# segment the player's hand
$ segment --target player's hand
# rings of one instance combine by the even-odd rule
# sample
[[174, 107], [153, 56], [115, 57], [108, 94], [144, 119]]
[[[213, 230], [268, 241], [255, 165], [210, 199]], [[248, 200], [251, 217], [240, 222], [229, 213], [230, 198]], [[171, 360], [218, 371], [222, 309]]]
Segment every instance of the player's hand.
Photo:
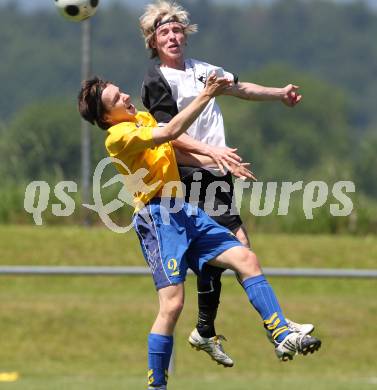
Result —
[[205, 87], [203, 91], [203, 92], [212, 97], [214, 97], [222, 94], [225, 90], [231, 86], [232, 86], [233, 82], [229, 80], [224, 77], [217, 77], [215, 72], [212, 72], [208, 78], [207, 78]]
[[284, 104], [289, 107], [293, 107], [301, 101], [302, 97], [302, 95], [297, 92], [297, 91], [299, 87], [295, 85], [291, 84], [289, 84], [283, 88], [284, 95], [281, 100], [282, 100], [283, 104]]
[[231, 166], [236, 166], [241, 164], [242, 159], [236, 152], [238, 148], [220, 147], [207, 145], [206, 149], [206, 153], [216, 164], [220, 170], [225, 176], [226, 173], [225, 168], [231, 171]]
[[246, 180], [251, 179], [249, 180], [257, 181], [257, 179], [253, 172], [249, 170], [250, 163], [242, 163], [239, 165], [231, 165], [230, 169], [229, 169], [233, 176], [240, 178], [245, 181]]

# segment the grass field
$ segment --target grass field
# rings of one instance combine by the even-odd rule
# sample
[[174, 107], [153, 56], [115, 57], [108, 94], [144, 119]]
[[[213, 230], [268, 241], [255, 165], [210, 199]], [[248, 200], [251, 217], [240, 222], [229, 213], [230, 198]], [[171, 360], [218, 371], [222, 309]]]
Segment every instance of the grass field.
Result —
[[[145, 262], [142, 257], [137, 238], [133, 231], [125, 234], [116, 234], [104, 228], [85, 229], [78, 227], [62, 227], [10, 226], [0, 226], [0, 265], [90, 265], [131, 265], [144, 266]], [[314, 267], [347, 268], [375, 268], [377, 263], [377, 235], [361, 236], [300, 235], [268, 234], [252, 234], [251, 238], [253, 247], [264, 266], [269, 267]]]
[[[20, 376], [16, 382], [0, 382], [0, 389], [21, 390], [136, 390], [145, 388], [146, 338], [156, 311], [156, 296], [150, 277], [25, 277], [1, 276], [0, 283], [0, 372], [18, 372]], [[236, 361], [235, 367], [228, 369], [221, 368], [208, 359], [206, 354], [189, 349], [186, 339], [195, 322], [196, 310], [195, 280], [189, 276], [186, 291], [186, 304], [176, 332], [176, 369], [170, 380], [170, 390], [194, 390], [304, 389], [377, 389], [376, 347], [377, 285], [376, 280], [270, 278], [287, 315], [298, 321], [313, 321], [317, 326], [316, 334], [323, 339], [323, 348], [316, 354], [306, 357], [299, 357], [292, 362], [282, 363], [278, 361], [266, 339], [258, 317], [247, 301], [242, 290], [232, 277], [223, 278], [222, 301], [217, 323], [217, 330], [228, 338], [225, 348]], [[0, 264], [11, 264], [144, 265], [133, 235], [118, 236], [101, 229], [14, 227], [0, 227]], [[255, 235], [254, 244], [265, 265], [272, 266], [375, 268], [377, 253], [376, 237], [354, 237]]]

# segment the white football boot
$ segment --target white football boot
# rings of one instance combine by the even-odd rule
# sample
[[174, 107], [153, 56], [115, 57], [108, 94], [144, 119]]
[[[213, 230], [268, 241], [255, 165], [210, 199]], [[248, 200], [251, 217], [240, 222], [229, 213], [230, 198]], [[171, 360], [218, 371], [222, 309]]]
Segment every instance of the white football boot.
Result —
[[275, 342], [275, 352], [278, 358], [283, 361], [292, 360], [296, 354], [301, 354], [306, 355], [309, 353], [313, 353], [318, 350], [321, 346], [321, 341], [318, 339], [310, 335], [305, 335], [297, 332], [293, 332], [285, 337], [283, 341], [279, 343]]
[[[307, 335], [311, 334], [314, 330], [314, 325], [312, 324], [302, 324], [296, 323], [292, 321], [287, 318], [285, 318], [286, 321], [288, 325], [288, 329], [292, 332], [296, 332], [299, 333], [303, 335]], [[268, 339], [271, 343], [275, 344], [275, 343], [271, 335], [271, 332], [266, 329], [266, 334]]]
[[221, 341], [227, 339], [221, 335], [217, 335], [213, 337], [209, 338], [205, 338], [201, 336], [195, 328], [191, 333], [188, 339], [189, 342], [192, 347], [199, 351], [202, 350], [206, 352], [210, 357], [220, 365], [222, 365], [225, 367], [232, 367], [234, 364], [233, 360], [225, 353], [222, 346]]
[[303, 335], [307, 335], [311, 334], [314, 330], [314, 325], [312, 324], [302, 324], [296, 323], [286, 318], [286, 321], [288, 325], [289, 330], [293, 332], [297, 332], [303, 334]]

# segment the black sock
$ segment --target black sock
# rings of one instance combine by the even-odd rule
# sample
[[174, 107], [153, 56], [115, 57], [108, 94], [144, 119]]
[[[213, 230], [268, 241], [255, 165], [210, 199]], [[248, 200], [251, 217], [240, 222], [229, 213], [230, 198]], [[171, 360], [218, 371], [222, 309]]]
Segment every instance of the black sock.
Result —
[[199, 310], [198, 317], [197, 330], [201, 336], [207, 338], [214, 337], [216, 334], [214, 322], [216, 318], [217, 312], [218, 307], [220, 302], [219, 300], [221, 291], [221, 274], [217, 274], [219, 275], [213, 276], [211, 281], [202, 280], [199, 275], [197, 279], [198, 301]]

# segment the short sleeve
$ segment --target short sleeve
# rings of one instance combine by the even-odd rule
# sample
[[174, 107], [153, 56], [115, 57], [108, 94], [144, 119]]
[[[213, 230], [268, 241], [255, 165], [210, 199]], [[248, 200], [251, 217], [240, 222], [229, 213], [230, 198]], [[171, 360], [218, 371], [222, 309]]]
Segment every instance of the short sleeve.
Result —
[[141, 93], [143, 104], [158, 122], [168, 123], [174, 116], [178, 114], [178, 109], [177, 104], [172, 95], [170, 87], [160, 70], [158, 65], [153, 64], [148, 70], [144, 78]]
[[232, 81], [236, 84], [237, 84], [239, 80], [238, 75], [225, 70], [221, 67], [195, 60], [191, 60], [194, 64], [200, 67], [204, 67], [207, 76], [214, 71], [218, 76], [219, 77], [224, 77]]
[[215, 71], [219, 72], [219, 76], [227, 78], [227, 79], [233, 81], [236, 85], [238, 82], [238, 75], [232, 73], [227, 71], [220, 67], [216, 67], [215, 70]]
[[110, 156], [115, 157], [121, 153], [125, 153], [130, 156], [140, 153], [149, 148], [153, 148], [155, 145], [153, 139], [152, 127], [138, 127], [132, 123], [121, 123], [109, 129], [109, 134], [105, 143]]

